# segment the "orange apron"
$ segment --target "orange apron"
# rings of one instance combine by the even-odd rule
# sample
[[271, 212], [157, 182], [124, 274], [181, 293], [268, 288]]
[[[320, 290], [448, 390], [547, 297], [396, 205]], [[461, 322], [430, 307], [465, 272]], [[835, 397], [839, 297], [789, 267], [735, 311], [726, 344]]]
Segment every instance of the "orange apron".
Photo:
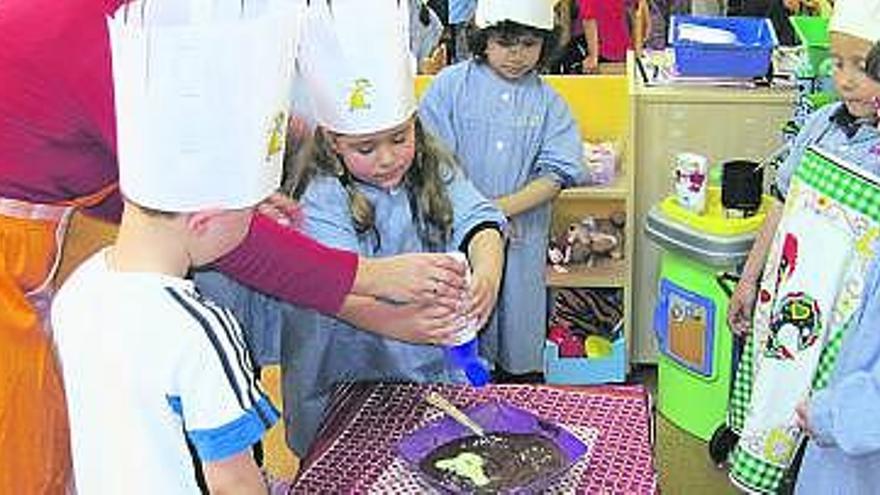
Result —
[[54, 353], [48, 316], [53, 290], [53, 280], [61, 261], [62, 245], [74, 208], [98, 204], [117, 187], [113, 184], [87, 197], [56, 205], [34, 204], [0, 197], [0, 494], [62, 494], [69, 490], [71, 467], [66, 407], [60, 370]]

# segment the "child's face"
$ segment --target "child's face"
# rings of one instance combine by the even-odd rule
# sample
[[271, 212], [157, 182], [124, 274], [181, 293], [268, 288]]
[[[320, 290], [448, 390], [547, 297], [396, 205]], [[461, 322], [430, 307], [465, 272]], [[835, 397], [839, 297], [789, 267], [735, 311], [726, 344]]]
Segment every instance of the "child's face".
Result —
[[831, 53], [834, 64], [834, 79], [836, 88], [848, 110], [853, 116], [862, 118], [876, 116], [876, 110], [873, 101], [880, 96], [880, 84], [869, 77], [866, 71], [866, 58], [872, 46], [869, 41], [846, 34], [832, 32], [831, 37]]
[[353, 176], [362, 181], [384, 189], [392, 189], [400, 184], [411, 165], [415, 152], [415, 130], [414, 119], [410, 118], [407, 122], [388, 130], [369, 134], [357, 135], [331, 134], [330, 138], [333, 148], [341, 157], [346, 167]]
[[487, 41], [486, 50], [486, 58], [489, 66], [502, 78], [513, 81], [527, 74], [535, 68], [541, 56], [543, 44], [543, 38], [533, 35], [525, 34], [514, 38], [495, 35], [490, 35]]

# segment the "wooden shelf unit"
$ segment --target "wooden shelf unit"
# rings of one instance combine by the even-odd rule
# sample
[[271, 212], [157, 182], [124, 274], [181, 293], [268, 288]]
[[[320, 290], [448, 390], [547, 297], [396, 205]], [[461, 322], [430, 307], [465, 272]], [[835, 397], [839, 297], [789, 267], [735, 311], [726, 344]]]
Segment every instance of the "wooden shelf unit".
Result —
[[559, 273], [551, 266], [547, 267], [545, 281], [548, 289], [569, 288], [615, 288], [623, 290], [623, 324], [627, 353], [627, 370], [632, 346], [632, 271], [634, 227], [634, 166], [631, 149], [633, 128], [629, 90], [630, 86], [627, 75], [598, 75], [594, 76], [553, 76], [544, 78], [566, 100], [581, 128], [583, 139], [590, 142], [613, 141], [620, 143], [621, 154], [617, 177], [608, 185], [579, 187], [563, 190], [554, 202], [550, 235], [561, 233], [572, 223], [578, 222], [588, 215], [605, 218], [612, 212], [623, 211], [625, 215], [623, 259], [599, 258], [592, 267], [581, 263], [566, 266], [568, 273]]

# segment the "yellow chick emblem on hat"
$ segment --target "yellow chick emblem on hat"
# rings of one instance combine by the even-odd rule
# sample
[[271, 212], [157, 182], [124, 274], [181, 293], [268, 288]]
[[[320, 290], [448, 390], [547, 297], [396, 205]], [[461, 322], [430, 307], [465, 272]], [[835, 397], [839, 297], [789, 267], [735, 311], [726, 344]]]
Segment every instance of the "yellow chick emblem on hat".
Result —
[[286, 111], [279, 111], [273, 119], [268, 139], [265, 161], [270, 161], [276, 155], [283, 150], [286, 132], [285, 131], [285, 123], [287, 119]]
[[346, 134], [366, 134], [391, 128], [411, 118], [418, 108], [415, 93], [415, 62], [409, 48], [409, 17], [408, 2], [392, 0], [371, 1], [357, 0], [333, 0], [332, 2], [312, 1], [307, 5], [302, 26], [302, 41], [299, 46], [299, 69], [318, 124], [335, 132]]
[[354, 83], [354, 87], [348, 99], [349, 101], [349, 110], [353, 112], [357, 110], [363, 110], [371, 108], [371, 107], [367, 99], [373, 84], [367, 78], [359, 78]]

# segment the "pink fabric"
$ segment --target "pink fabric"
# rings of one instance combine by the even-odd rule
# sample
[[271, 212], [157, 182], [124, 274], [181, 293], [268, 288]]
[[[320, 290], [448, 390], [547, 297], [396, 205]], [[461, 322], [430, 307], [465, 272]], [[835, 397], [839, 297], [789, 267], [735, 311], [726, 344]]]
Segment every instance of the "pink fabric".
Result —
[[[125, 0], [0, 0], [0, 197], [39, 203], [56, 203], [88, 195], [118, 180], [111, 64], [106, 19]], [[334, 314], [353, 283], [358, 261], [354, 254], [325, 248], [297, 231], [284, 228], [260, 216], [254, 222], [245, 243], [221, 261], [218, 267], [237, 279], [288, 301]], [[121, 198], [117, 192], [87, 213], [117, 222], [121, 211]]]
[[627, 49], [631, 47], [631, 40], [629, 32], [625, 0], [579, 0], [579, 14], [582, 19], [596, 19], [598, 34], [600, 42], [600, 57], [605, 60], [612, 61], [625, 61]]
[[[118, 179], [115, 157], [115, 129], [109, 48], [104, 16], [120, 4], [121, 0], [3, 0], [0, 6], [0, 140], [0, 196], [40, 203], [53, 203], [87, 195]], [[106, 219], [118, 219], [121, 203], [118, 193], [91, 212]]]

